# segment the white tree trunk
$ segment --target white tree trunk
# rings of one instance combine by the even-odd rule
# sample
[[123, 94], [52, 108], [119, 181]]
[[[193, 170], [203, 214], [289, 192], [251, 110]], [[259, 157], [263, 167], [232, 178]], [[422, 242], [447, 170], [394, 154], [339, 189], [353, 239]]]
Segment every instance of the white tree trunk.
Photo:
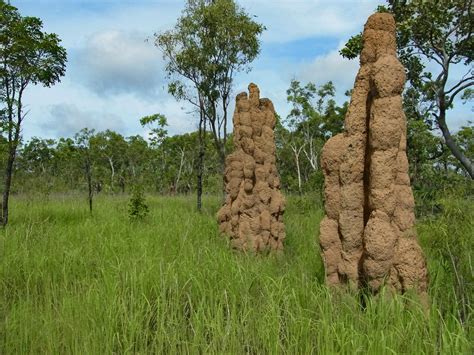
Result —
[[299, 148], [293, 145], [291, 145], [291, 148], [294, 154], [296, 166], [297, 167], [298, 187], [299, 192], [301, 195], [302, 189], [302, 181], [301, 177], [300, 160], [300, 155], [302, 150], [304, 146], [302, 146]]
[[177, 177], [175, 184], [175, 188], [177, 192], [178, 189], [178, 183], [179, 183], [182, 171], [182, 170], [184, 163], [185, 149], [181, 149], [180, 148], [181, 152], [180, 164]]
[[115, 171], [113, 162], [112, 158], [108, 156], [107, 159], [108, 159], [111, 170], [111, 190], [113, 190], [114, 182]]

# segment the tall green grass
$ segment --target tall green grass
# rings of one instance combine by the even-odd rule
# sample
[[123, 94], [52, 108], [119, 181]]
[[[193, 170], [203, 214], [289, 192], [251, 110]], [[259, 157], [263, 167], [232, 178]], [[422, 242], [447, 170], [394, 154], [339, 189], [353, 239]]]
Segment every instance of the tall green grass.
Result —
[[[317, 243], [318, 226], [323, 214], [318, 199], [309, 197], [290, 199], [285, 219], [287, 238], [284, 256], [255, 256], [232, 252], [224, 239], [218, 235], [215, 217], [218, 206], [218, 198], [206, 198], [204, 214], [195, 212], [193, 199], [185, 197], [148, 197], [151, 213], [143, 222], [131, 223], [127, 215], [127, 199], [123, 197], [97, 197], [94, 215], [89, 216], [85, 201], [72, 196], [57, 196], [48, 200], [15, 198], [11, 210], [11, 224], [0, 234], [0, 353], [62, 354], [157, 353], [232, 353], [271, 354], [296, 353], [349, 354], [436, 353], [451, 354], [472, 353], [470, 333], [470, 304], [462, 304], [460, 298], [463, 291], [469, 292], [468, 265], [456, 271], [467, 277], [463, 289], [458, 289], [450, 260], [454, 254], [443, 254], [443, 244], [462, 240], [472, 248], [473, 212], [465, 209], [462, 221], [457, 213], [451, 214], [453, 206], [436, 219], [428, 219], [419, 223], [420, 238], [428, 257], [431, 279], [431, 308], [427, 314], [410, 295], [388, 298], [369, 298], [366, 309], [361, 309], [357, 295], [329, 292], [323, 283], [324, 273]], [[455, 255], [462, 264], [467, 255]], [[468, 310], [461, 315], [462, 306]]]

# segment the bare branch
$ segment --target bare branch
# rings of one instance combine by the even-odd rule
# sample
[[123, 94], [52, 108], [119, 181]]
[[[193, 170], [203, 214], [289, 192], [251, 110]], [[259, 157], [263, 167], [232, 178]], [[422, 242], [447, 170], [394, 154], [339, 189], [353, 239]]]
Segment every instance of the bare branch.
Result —
[[459, 87], [454, 91], [452, 93], [449, 97], [449, 99], [446, 107], [450, 107], [452, 104], [457, 94], [458, 94], [465, 89], [471, 86], [474, 86], [474, 81], [467, 83], [466, 84]]
[[445, 91], [445, 94], [449, 94], [453, 91], [455, 90], [463, 84], [472, 80], [474, 81], [474, 76], [469, 76], [471, 77], [467, 77], [461, 80], [455, 85], [450, 89], [447, 91]]

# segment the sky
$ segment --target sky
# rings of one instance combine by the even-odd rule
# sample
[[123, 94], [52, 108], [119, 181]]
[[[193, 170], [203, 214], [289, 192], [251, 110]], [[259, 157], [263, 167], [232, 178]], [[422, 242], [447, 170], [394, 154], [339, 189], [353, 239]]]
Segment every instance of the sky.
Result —
[[[28, 113], [23, 129], [23, 138], [28, 139], [34, 136], [45, 138], [55, 138], [71, 136], [84, 127], [100, 130], [112, 129], [126, 136], [147, 133], [139, 124], [140, 117], [156, 113], [164, 114], [168, 119], [168, 131], [171, 135], [192, 131], [197, 128], [197, 120], [185, 102], [177, 102], [167, 91], [167, 80], [164, 68], [165, 64], [159, 51], [153, 44], [153, 34], [173, 28], [185, 4], [185, 0], [10, 0], [23, 16], [34, 16], [42, 18], [45, 32], [57, 33], [68, 53], [67, 74], [52, 88], [37, 86], [29, 88], [25, 97]], [[367, 18], [382, 1], [370, 0], [236, 0], [244, 9], [267, 28], [261, 37], [261, 53], [251, 65], [250, 73], [240, 73], [235, 77], [234, 94], [245, 91], [251, 81], [260, 87], [261, 97], [268, 97], [273, 101], [276, 111], [283, 117], [291, 110], [286, 100], [286, 91], [293, 77], [304, 84], [310, 81], [320, 85], [332, 79], [336, 87], [336, 99], [341, 104], [345, 98], [343, 93], [352, 87], [359, 66], [357, 60], [346, 60], [337, 53], [351, 36], [361, 31]], [[456, 107], [450, 114], [450, 128], [456, 130], [473, 116], [471, 106], [457, 102]], [[463, 74], [454, 70], [453, 77]]]

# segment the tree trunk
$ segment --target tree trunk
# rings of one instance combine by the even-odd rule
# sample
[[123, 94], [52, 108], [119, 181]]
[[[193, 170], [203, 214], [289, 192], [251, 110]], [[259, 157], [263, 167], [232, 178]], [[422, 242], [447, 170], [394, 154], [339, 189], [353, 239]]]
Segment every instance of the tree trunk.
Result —
[[446, 123], [446, 112], [443, 106], [443, 101], [445, 100], [441, 100], [440, 111], [439, 116], [436, 117], [438, 125], [442, 132], [446, 144], [454, 156], [461, 164], [465, 169], [471, 178], [474, 179], [474, 166], [473, 162], [468, 159], [459, 148], [451, 135]]
[[202, 195], [203, 191], [202, 184], [204, 168], [204, 164], [205, 146], [204, 147], [205, 139], [205, 118], [203, 113], [203, 109], [201, 106], [200, 111], [199, 134], [199, 151], [197, 163], [197, 208], [200, 213], [202, 210]]
[[[215, 148], [218, 154], [220, 166], [220, 172], [222, 177], [222, 184], [221, 188], [225, 197], [225, 182], [224, 178], [225, 164], [226, 153], [225, 149], [226, 139], [226, 130], [224, 133], [224, 137], [220, 140], [220, 126], [216, 127], [217, 116], [216, 111], [215, 105], [213, 105], [212, 116], [209, 117], [209, 121], [210, 131], [213, 135]], [[227, 120], [227, 116], [225, 116], [224, 120]]]
[[222, 202], [223, 204], [226, 198], [225, 183], [225, 157], [226, 159], [225, 148], [223, 144], [222, 147], [222, 148], [219, 153], [221, 168], [221, 172], [222, 180], [221, 178], [222, 187], [221, 185], [222, 191]]
[[177, 176], [175, 183], [175, 189], [178, 190], [178, 186], [180, 181], [182, 170], [184, 163], [185, 149], [181, 149], [181, 153], [180, 164]]
[[298, 151], [296, 148], [296, 146], [293, 146], [291, 147], [294, 153], [296, 166], [297, 170], [298, 184], [298, 189], [300, 196], [302, 193], [302, 187], [301, 172], [300, 167], [299, 156], [301, 151], [301, 147]]
[[125, 178], [121, 176], [120, 179], [120, 185], [122, 194], [126, 193], [125, 192], [125, 187], [126, 183], [125, 182]]
[[15, 144], [9, 147], [9, 154], [5, 171], [4, 182], [4, 188], [1, 207], [0, 225], [4, 227], [8, 224], [9, 210], [9, 197], [10, 193], [14, 162], [16, 153], [16, 146]]
[[222, 144], [223, 148], [222, 169], [222, 175], [223, 179], [222, 180], [223, 197], [223, 201], [224, 203], [227, 196], [225, 189], [225, 161], [227, 153], [226, 151], [227, 135], [227, 124], [228, 116], [227, 112], [228, 100], [228, 96], [229, 95], [225, 94], [222, 99], [223, 109], [223, 135]]
[[14, 162], [16, 157], [16, 152], [20, 137], [20, 127], [22, 120], [22, 98], [23, 88], [20, 90], [17, 102], [16, 118], [18, 122], [14, 123], [14, 110], [12, 102], [15, 97], [14, 90], [11, 97], [7, 86], [6, 91], [6, 97], [11, 100], [7, 100], [8, 132], [8, 158], [5, 170], [4, 181], [4, 188], [1, 205], [0, 225], [4, 227], [7, 225], [9, 217], [9, 198], [11, 186]]
[[114, 166], [113, 161], [110, 157], [107, 157], [111, 170], [111, 190], [113, 193], [114, 186], [114, 182], [115, 170]]
[[93, 189], [92, 182], [91, 169], [91, 165], [89, 159], [87, 159], [86, 164], [86, 175], [88, 186], [88, 196], [89, 208], [90, 214], [92, 214], [93, 208]]

